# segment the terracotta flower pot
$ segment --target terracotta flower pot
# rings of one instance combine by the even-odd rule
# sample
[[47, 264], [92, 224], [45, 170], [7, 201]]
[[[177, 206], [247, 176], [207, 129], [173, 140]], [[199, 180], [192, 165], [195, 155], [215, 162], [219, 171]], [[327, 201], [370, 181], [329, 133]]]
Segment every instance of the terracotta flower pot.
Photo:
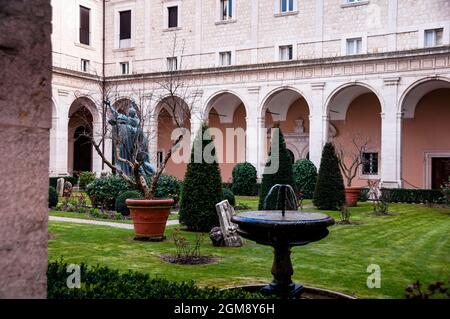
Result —
[[130, 211], [133, 222], [136, 240], [140, 240], [161, 241], [165, 239], [164, 233], [168, 217], [170, 213], [170, 210], [174, 203], [173, 199], [150, 200], [140, 199], [127, 199], [126, 203]]
[[348, 187], [350, 188], [345, 188], [345, 197], [347, 206], [348, 206], [352, 207], [357, 206], [357, 201], [358, 201], [361, 190], [361, 188], [359, 187]]

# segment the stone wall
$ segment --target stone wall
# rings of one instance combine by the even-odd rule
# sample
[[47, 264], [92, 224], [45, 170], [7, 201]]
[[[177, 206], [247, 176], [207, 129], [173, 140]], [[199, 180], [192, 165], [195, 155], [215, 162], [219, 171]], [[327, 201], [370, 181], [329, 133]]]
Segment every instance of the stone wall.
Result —
[[[172, 55], [174, 38], [177, 38], [177, 57], [183, 56], [182, 69], [210, 68], [218, 66], [218, 56], [220, 51], [231, 51], [234, 56], [233, 64], [240, 65], [278, 61], [278, 46], [283, 45], [294, 45], [294, 59], [312, 59], [346, 55], [345, 44], [347, 38], [361, 37], [363, 41], [362, 54], [389, 52], [422, 48], [425, 29], [444, 28], [443, 45], [450, 45], [450, 2], [446, 0], [417, 1], [413, 0], [370, 0], [349, 4], [344, 0], [294, 1], [294, 11], [287, 14], [278, 13], [276, 7], [278, 0], [236, 0], [232, 21], [219, 21], [219, 0], [185, 0], [155, 1], [133, 0], [111, 0], [106, 2], [106, 76], [120, 75], [119, 62], [129, 62], [133, 74], [167, 71], [166, 58]], [[54, 46], [54, 65], [73, 70], [80, 70], [81, 58], [91, 60], [90, 74], [101, 74], [102, 42], [102, 1], [92, 0], [52, 0], [55, 13], [53, 18], [54, 28], [53, 40]], [[91, 9], [91, 23], [92, 43], [89, 47], [78, 44], [78, 25], [80, 4]], [[132, 10], [132, 48], [119, 49], [119, 11]], [[169, 5], [179, 5], [179, 28], [167, 29], [167, 9]]]
[[23, 0], [7, 1], [1, 0], [0, 5], [0, 108], [2, 112], [0, 120], [0, 176], [2, 187], [2, 204], [0, 208], [0, 298], [46, 298], [47, 243], [47, 215], [49, 143], [49, 130], [51, 123], [51, 43], [50, 39], [52, 14], [50, 0], [39, 0], [27, 1]]

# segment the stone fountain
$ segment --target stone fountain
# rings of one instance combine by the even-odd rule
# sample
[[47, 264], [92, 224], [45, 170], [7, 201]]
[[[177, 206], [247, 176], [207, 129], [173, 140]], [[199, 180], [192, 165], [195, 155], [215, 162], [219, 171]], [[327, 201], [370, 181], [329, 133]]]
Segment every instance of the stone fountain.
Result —
[[[277, 184], [272, 187], [264, 201], [264, 210], [260, 211], [251, 211], [238, 214], [232, 217], [232, 221], [238, 225], [237, 231], [243, 237], [255, 241], [260, 244], [272, 246], [274, 249], [274, 256], [272, 268], [273, 281], [268, 285], [261, 289], [262, 293], [273, 295], [274, 294], [284, 298], [298, 298], [301, 294], [303, 290], [303, 286], [292, 282], [293, 269], [290, 256], [291, 252], [291, 247], [305, 245], [309, 243], [323, 239], [329, 233], [327, 227], [335, 224], [334, 219], [327, 215], [315, 212], [299, 212], [297, 209], [297, 200], [294, 191], [290, 185]], [[268, 207], [269, 199], [274, 197], [272, 196], [276, 196], [275, 207]]]

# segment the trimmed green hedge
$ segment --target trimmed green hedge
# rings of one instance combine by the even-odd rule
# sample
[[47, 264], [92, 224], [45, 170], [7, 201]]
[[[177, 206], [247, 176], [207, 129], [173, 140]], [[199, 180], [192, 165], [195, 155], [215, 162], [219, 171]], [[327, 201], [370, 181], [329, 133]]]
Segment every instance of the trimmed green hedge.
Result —
[[114, 209], [117, 197], [122, 193], [126, 191], [131, 189], [126, 181], [122, 178], [113, 174], [112, 176], [104, 177], [96, 179], [92, 182], [86, 187], [86, 191], [94, 207], [101, 207], [105, 209]]
[[81, 189], [85, 189], [87, 186], [89, 184], [95, 180], [96, 178], [96, 173], [94, 172], [90, 172], [86, 171], [80, 173], [79, 182], [79, 186]]
[[55, 188], [51, 186], [49, 188], [49, 192], [48, 207], [51, 208], [56, 207], [58, 203], [58, 194]]
[[294, 182], [295, 180], [297, 190], [303, 194], [303, 199], [312, 199], [317, 181], [317, 169], [313, 163], [307, 159], [302, 159], [297, 161], [293, 164], [293, 168]]
[[143, 197], [143, 195], [138, 191], [134, 190], [131, 190], [123, 192], [116, 198], [115, 207], [116, 212], [122, 214], [120, 215], [126, 216], [130, 215], [130, 211], [126, 204], [126, 199], [138, 199]]
[[232, 174], [232, 190], [235, 195], [251, 196], [254, 194], [255, 186], [257, 182], [257, 172], [255, 167], [251, 163], [246, 162], [242, 163], [238, 163], [233, 169]]
[[445, 198], [440, 190], [418, 189], [400, 189], [402, 188], [394, 189], [390, 189], [382, 188], [382, 192], [390, 202], [397, 203], [445, 203]]
[[62, 177], [65, 181], [69, 181], [72, 185], [73, 186], [77, 185], [78, 179], [77, 177], [69, 176], [62, 176], [60, 177], [50, 177], [49, 180], [49, 186], [51, 186], [55, 188], [56, 190], [57, 186], [57, 180]]
[[223, 199], [228, 201], [230, 205], [235, 206], [235, 196], [233, 192], [230, 189], [226, 188], [222, 188], [223, 195]]
[[192, 281], [186, 282], [176, 282], [161, 278], [152, 278], [147, 274], [131, 271], [123, 273], [98, 265], [94, 267], [84, 264], [80, 264], [81, 283], [80, 288], [75, 288], [71, 289], [67, 287], [67, 283], [68, 277], [71, 273], [67, 271], [68, 264], [61, 261], [49, 262], [47, 273], [47, 279], [48, 299], [260, 299], [265, 297], [258, 293], [250, 293], [241, 289], [225, 290], [210, 287], [202, 288], [197, 287]]

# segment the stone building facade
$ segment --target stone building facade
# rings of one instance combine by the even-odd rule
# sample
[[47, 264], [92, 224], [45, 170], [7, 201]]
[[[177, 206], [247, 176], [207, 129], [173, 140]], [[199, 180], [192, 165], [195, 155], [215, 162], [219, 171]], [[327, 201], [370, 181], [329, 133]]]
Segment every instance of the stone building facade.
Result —
[[[78, 170], [107, 171], [91, 146], [81, 143], [77, 135], [78, 124], [75, 114], [85, 107], [93, 124], [93, 134], [101, 133], [104, 121], [101, 110], [105, 86], [113, 105], [139, 101], [154, 115], [148, 126], [152, 136], [149, 150], [155, 165], [170, 146], [170, 135], [173, 125], [161, 104], [142, 93], [143, 88], [153, 88], [158, 80], [174, 73], [187, 83], [186, 94], [196, 98], [189, 105], [189, 120], [184, 125], [195, 133], [204, 120], [223, 131], [229, 128], [240, 128], [246, 132], [245, 142], [235, 147], [236, 155], [229, 163], [221, 164], [223, 181], [229, 181], [235, 162], [248, 161], [256, 166], [260, 175], [267, 156], [267, 128], [279, 121], [293, 159], [309, 158], [319, 167], [322, 148], [325, 142], [331, 140], [350, 149], [354, 136], [366, 138], [370, 143], [364, 155], [365, 163], [358, 174], [354, 184], [364, 186], [368, 179], [380, 179], [385, 187], [434, 188], [450, 174], [450, 19], [450, 0], [415, 1], [411, 0], [318, 0], [157, 0], [53, 0], [53, 111], [50, 153], [50, 176], [69, 175]], [[169, 163], [167, 173], [183, 178], [185, 165]], [[111, 142], [105, 142], [106, 154], [111, 154]], [[231, 151], [219, 145], [219, 151], [227, 154]]]

